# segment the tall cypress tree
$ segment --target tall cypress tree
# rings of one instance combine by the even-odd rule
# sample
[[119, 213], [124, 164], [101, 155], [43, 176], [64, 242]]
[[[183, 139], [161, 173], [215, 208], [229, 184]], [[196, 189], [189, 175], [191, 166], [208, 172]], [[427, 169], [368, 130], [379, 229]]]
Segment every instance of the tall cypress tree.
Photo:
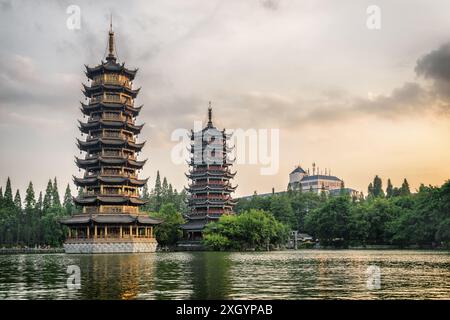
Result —
[[35, 194], [33, 186], [33, 183], [30, 181], [26, 191], [25, 204], [25, 208], [28, 212], [33, 209], [34, 209], [36, 205]]
[[162, 192], [161, 190], [162, 196], [162, 203], [164, 203], [168, 202], [168, 182], [165, 176], [163, 179], [162, 188]]
[[53, 184], [52, 197], [52, 206], [57, 208], [61, 207], [61, 203], [59, 194], [58, 189], [57, 183], [57, 179], [55, 176]]
[[1, 186], [0, 189], [0, 202], [3, 201], [3, 190]]
[[71, 215], [73, 210], [72, 192], [70, 191], [70, 187], [68, 183], [64, 195], [64, 201], [63, 205], [65, 210], [66, 210], [66, 214]]
[[393, 186], [390, 179], [388, 179], [387, 184], [386, 192], [386, 196], [387, 198], [391, 198], [393, 195]]
[[372, 197], [374, 196], [373, 191], [373, 185], [371, 182], [368, 186], [368, 197]]
[[5, 202], [9, 204], [13, 204], [13, 199], [11, 183], [10, 179], [8, 176], [7, 181], [4, 196], [4, 198]]
[[43, 206], [43, 198], [42, 191], [40, 191], [38, 199], [36, 203], [36, 204], [35, 208], [40, 212], [42, 210]]
[[71, 191], [69, 184], [68, 183], [65, 192], [63, 205], [67, 214], [69, 215], [72, 214], [73, 206], [72, 196]]
[[409, 184], [406, 178], [405, 178], [400, 189], [400, 195], [404, 196], [406, 195], [410, 195], [411, 192], [410, 191]]
[[373, 182], [373, 196], [376, 197], [384, 197], [384, 192], [382, 188], [382, 182], [381, 178], [376, 175]]
[[22, 207], [22, 203], [20, 194], [19, 189], [17, 189], [14, 199], [14, 205], [19, 209], [23, 208]]
[[51, 179], [49, 179], [45, 193], [45, 195], [43, 201], [42, 210], [45, 211], [46, 211], [51, 208], [52, 204], [52, 202], [53, 188]]
[[159, 171], [158, 169], [157, 173], [154, 190], [153, 190], [155, 201], [154, 209], [155, 211], [159, 211], [162, 201], [162, 189], [160, 175]]
[[169, 184], [168, 191], [168, 201], [173, 203], [175, 202], [174, 199], [174, 193], [173, 189], [172, 184]]

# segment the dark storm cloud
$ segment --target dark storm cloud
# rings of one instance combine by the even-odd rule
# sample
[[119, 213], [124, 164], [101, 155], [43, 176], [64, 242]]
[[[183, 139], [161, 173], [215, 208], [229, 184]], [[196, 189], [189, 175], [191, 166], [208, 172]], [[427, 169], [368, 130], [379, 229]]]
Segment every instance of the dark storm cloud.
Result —
[[425, 55], [418, 60], [415, 70], [418, 75], [430, 80], [433, 82], [433, 88], [437, 95], [446, 100], [450, 99], [450, 43], [447, 43]]

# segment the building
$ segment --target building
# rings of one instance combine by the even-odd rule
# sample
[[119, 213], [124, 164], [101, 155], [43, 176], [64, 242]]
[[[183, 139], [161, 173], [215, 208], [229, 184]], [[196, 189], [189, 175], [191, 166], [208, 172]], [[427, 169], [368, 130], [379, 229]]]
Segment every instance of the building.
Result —
[[81, 134], [87, 136], [85, 140], [78, 139], [78, 146], [85, 158], [75, 158], [76, 165], [85, 172], [82, 177], [74, 177], [74, 182], [80, 189], [80, 195], [74, 199], [75, 204], [83, 209], [71, 217], [60, 221], [69, 228], [69, 234], [64, 246], [66, 253], [142, 252], [154, 252], [157, 245], [152, 227], [160, 222], [140, 212], [139, 207], [146, 203], [139, 197], [139, 188], [145, 185], [148, 179], [139, 179], [138, 172], [146, 162], [137, 159], [137, 153], [141, 151], [145, 142], [138, 143], [136, 139], [143, 126], [134, 122], [142, 107], [134, 107], [134, 101], [139, 91], [132, 86], [137, 70], [132, 70], [117, 62], [114, 46], [114, 31], [110, 27], [107, 59], [95, 67], [86, 67], [86, 75], [91, 85], [84, 85], [84, 94], [88, 103], [81, 103], [81, 110], [87, 121], [78, 123]]
[[312, 174], [310, 174], [310, 170], [305, 171], [299, 164], [289, 175], [289, 180], [288, 189], [293, 190], [311, 191], [317, 193], [325, 192], [331, 195], [339, 195], [342, 190], [352, 196], [359, 196], [359, 192], [353, 189], [344, 187], [344, 181], [336, 176], [331, 175], [330, 170], [326, 169], [322, 172], [313, 162], [312, 169]]
[[230, 180], [237, 174], [231, 172], [232, 161], [226, 158], [230, 148], [226, 145], [231, 135], [225, 134], [225, 129], [221, 131], [214, 127], [212, 120], [212, 110], [210, 105], [208, 112], [208, 123], [204, 129], [198, 132], [191, 131], [191, 148], [190, 171], [186, 176], [190, 180], [190, 184], [186, 189], [189, 195], [188, 202], [188, 212], [184, 215], [188, 222], [181, 226], [185, 234], [184, 238], [189, 241], [198, 241], [202, 239], [202, 232], [206, 224], [212, 221], [216, 221], [223, 215], [234, 214], [233, 209], [235, 202], [230, 195], [236, 188], [236, 186], [232, 186]]

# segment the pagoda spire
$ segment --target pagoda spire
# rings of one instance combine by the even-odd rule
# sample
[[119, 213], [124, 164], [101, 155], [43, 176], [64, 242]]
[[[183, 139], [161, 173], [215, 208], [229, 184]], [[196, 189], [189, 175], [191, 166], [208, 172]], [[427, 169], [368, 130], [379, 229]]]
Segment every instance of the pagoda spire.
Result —
[[211, 101], [209, 101], [208, 114], [208, 125], [207, 123], [208, 128], [209, 128], [213, 127], [212, 120], [212, 112]]
[[111, 13], [110, 20], [110, 28], [109, 32], [108, 51], [109, 53], [106, 59], [107, 60], [116, 60], [116, 58], [114, 52], [114, 46], [115, 48], [114, 41], [114, 33], [112, 25], [112, 15]]

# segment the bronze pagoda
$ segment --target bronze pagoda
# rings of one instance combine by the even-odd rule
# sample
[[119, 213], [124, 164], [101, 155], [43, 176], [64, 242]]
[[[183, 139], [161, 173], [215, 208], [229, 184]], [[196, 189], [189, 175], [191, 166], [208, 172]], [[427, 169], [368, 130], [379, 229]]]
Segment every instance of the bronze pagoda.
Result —
[[189, 246], [190, 242], [199, 242], [202, 238], [203, 229], [207, 223], [218, 220], [221, 216], [226, 215], [234, 214], [233, 208], [236, 204], [231, 195], [235, 190], [237, 186], [232, 186], [230, 180], [233, 179], [236, 173], [231, 171], [233, 160], [228, 159], [228, 153], [233, 149], [226, 145], [231, 136], [225, 132], [225, 129], [221, 130], [217, 129], [213, 124], [212, 119], [212, 109], [210, 104], [208, 111], [208, 121], [205, 128], [198, 132], [191, 131], [191, 158], [189, 162], [190, 170], [186, 175], [190, 182], [186, 189], [189, 195], [188, 200], [188, 212], [184, 215], [188, 222], [181, 226], [184, 233], [184, 242], [180, 243], [181, 246], [185, 245]]
[[83, 177], [74, 177], [74, 184], [81, 189], [80, 195], [74, 199], [76, 206], [82, 208], [80, 212], [60, 222], [69, 228], [69, 234], [64, 246], [66, 253], [138, 252], [155, 252], [157, 244], [152, 227], [161, 222], [141, 212], [139, 207], [146, 203], [140, 198], [139, 189], [146, 184], [147, 179], [139, 179], [138, 172], [146, 162], [138, 160], [137, 155], [142, 149], [145, 143], [136, 141], [137, 136], [141, 131], [143, 124], [139, 125], [134, 122], [143, 106], [135, 107], [134, 101], [140, 89], [134, 89], [132, 84], [138, 69], [132, 70], [117, 62], [114, 44], [114, 33], [111, 26], [109, 33], [108, 52], [106, 60], [96, 67], [86, 66], [86, 75], [91, 85], [83, 85], [87, 103], [81, 103], [81, 111], [88, 121], [84, 122], [79, 121], [79, 128], [82, 134], [87, 136], [85, 140], [77, 139], [80, 153], [85, 152], [84, 158], [75, 157], [76, 165], [85, 172]]

